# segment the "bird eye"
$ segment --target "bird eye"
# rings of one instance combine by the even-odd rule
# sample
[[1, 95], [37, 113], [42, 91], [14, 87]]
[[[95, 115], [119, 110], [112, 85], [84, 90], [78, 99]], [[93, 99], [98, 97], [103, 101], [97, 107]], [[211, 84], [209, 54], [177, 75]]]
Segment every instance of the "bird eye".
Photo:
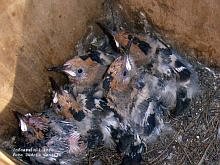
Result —
[[80, 67], [77, 71], [79, 74], [83, 72], [83, 71]]
[[127, 76], [127, 71], [125, 71], [127, 70], [123, 71], [123, 75], [124, 77]]
[[61, 109], [61, 105], [59, 104], [57, 104], [57, 108], [60, 109]]

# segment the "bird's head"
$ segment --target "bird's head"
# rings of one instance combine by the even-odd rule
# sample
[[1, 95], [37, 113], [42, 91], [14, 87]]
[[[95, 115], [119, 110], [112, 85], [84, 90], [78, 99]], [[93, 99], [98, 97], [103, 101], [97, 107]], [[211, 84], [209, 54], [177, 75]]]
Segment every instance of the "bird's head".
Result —
[[90, 61], [85, 61], [82, 59], [78, 57], [69, 60], [61, 66], [53, 67], [48, 69], [49, 71], [62, 72], [66, 74], [72, 82], [79, 83], [85, 79], [87, 78], [89, 72], [89, 68], [92, 64], [92, 62]]
[[50, 71], [61, 72], [67, 75], [70, 81], [73, 85], [77, 87], [88, 88], [98, 83], [102, 78], [107, 68], [107, 66], [103, 65], [100, 63], [99, 63], [90, 57], [86, 55], [84, 56], [78, 56], [70, 60], [69, 60], [61, 66], [49, 68], [48, 70]]
[[79, 120], [79, 118], [77, 115], [81, 114], [81, 117], [85, 116], [84, 115], [81, 105], [77, 101], [73, 94], [66, 90], [62, 89], [62, 87], [58, 87], [58, 86], [55, 81], [51, 78], [50, 77], [51, 84], [53, 91], [52, 102], [52, 106], [56, 113], [62, 116], [63, 118], [68, 119], [75, 118], [73, 119]]
[[146, 39], [146, 36], [141, 34], [139, 35], [127, 31], [123, 29], [116, 31], [109, 29], [107, 26], [100, 23], [98, 23], [99, 26], [108, 37], [112, 46], [112, 47], [116, 52], [120, 52], [120, 48], [126, 48], [128, 43], [130, 42], [132, 43], [130, 46], [129, 51], [130, 49], [130, 54], [135, 62], [137, 66], [141, 66], [141, 65], [149, 63], [151, 58], [151, 55], [150, 55], [153, 49], [148, 42], [153, 42], [150, 40], [148, 36]]
[[109, 87], [111, 90], [122, 91], [123, 91], [129, 88], [129, 85], [136, 74], [136, 68], [132, 58], [129, 55], [129, 51], [131, 44], [131, 42], [129, 42], [127, 46], [128, 47], [126, 51], [122, 50], [122, 55], [117, 58], [110, 66], [107, 72], [107, 74], [105, 78], [104, 79], [103, 84], [104, 86], [105, 82], [108, 82]]
[[49, 120], [45, 117], [39, 114], [40, 115], [32, 115], [29, 113], [24, 115], [18, 112], [14, 112], [19, 122], [19, 126], [23, 135], [24, 135], [25, 139], [28, 143], [33, 143], [39, 140], [42, 140], [45, 136], [45, 134], [48, 130], [48, 126]]
[[111, 46], [117, 51], [118, 51], [120, 46], [121, 46], [125, 47], [129, 41], [128, 37], [128, 33], [124, 30], [122, 29], [118, 30], [114, 29], [114, 30], [111, 29], [106, 25], [99, 22], [97, 22], [97, 24], [106, 36], [109, 38]]

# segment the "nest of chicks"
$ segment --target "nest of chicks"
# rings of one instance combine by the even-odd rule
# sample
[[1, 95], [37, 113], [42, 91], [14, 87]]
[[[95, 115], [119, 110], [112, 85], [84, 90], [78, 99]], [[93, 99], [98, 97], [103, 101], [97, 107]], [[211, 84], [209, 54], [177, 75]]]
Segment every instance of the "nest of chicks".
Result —
[[[22, 137], [17, 142], [17, 148], [13, 153], [15, 157], [28, 163], [35, 164], [126, 164], [138, 164], [150, 162], [145, 159], [146, 153], [152, 153], [148, 150], [152, 144], [156, 142], [157, 138], [162, 135], [171, 133], [175, 126], [165, 122], [171, 118], [174, 119], [181, 114], [185, 113], [191, 106], [192, 99], [197, 95], [198, 87], [198, 75], [192, 65], [162, 40], [154, 33], [149, 31], [143, 34], [135, 33], [121, 28], [113, 28], [107, 24], [97, 23], [97, 27], [102, 31], [101, 37], [94, 34], [87, 37], [87, 48], [86, 53], [79, 48], [78, 55], [59, 66], [48, 67], [48, 71], [59, 72], [66, 75], [69, 80], [67, 84], [60, 86], [53, 78], [49, 78], [53, 92], [50, 105], [46, 107], [42, 113], [26, 114], [25, 115], [15, 112], [18, 119]], [[110, 160], [91, 159], [97, 151], [100, 155], [100, 153], [105, 150]]]

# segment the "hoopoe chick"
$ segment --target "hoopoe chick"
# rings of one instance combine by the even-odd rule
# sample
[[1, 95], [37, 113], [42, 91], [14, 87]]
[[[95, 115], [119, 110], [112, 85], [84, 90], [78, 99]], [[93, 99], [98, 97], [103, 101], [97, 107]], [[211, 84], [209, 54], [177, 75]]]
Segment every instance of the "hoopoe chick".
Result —
[[161, 49], [157, 51], [157, 60], [155, 60], [154, 67], [154, 73], [155, 75], [163, 80], [166, 80], [167, 82], [174, 81], [172, 82], [177, 81], [175, 82], [176, 96], [176, 108], [172, 110], [174, 115], [181, 114], [184, 110], [188, 109], [192, 98], [197, 94], [199, 89], [198, 84], [198, 80], [197, 73], [193, 70], [192, 66], [174, 52], [171, 50], [167, 52]]
[[176, 105], [176, 85], [175, 81], [172, 81], [166, 82], [146, 72], [141, 72], [138, 78], [137, 78], [135, 86], [138, 90], [134, 104], [131, 111], [131, 117], [132, 123], [134, 126], [134, 128], [142, 138], [149, 142], [157, 137], [164, 125], [163, 120], [163, 115], [164, 115], [166, 111], [175, 107]]
[[[154, 99], [154, 94], [159, 95], [159, 87], [153, 87], [153, 85], [158, 86], [153, 83], [159, 83], [157, 78], [155, 77], [156, 82], [152, 79], [147, 79], [152, 83], [148, 85], [145, 84], [150, 83], [145, 80], [145, 74], [143, 75], [144, 81], [142, 82], [138, 82], [141, 76], [137, 72], [135, 65], [130, 56], [126, 55], [118, 58], [111, 64], [107, 72], [107, 74], [103, 82], [104, 88], [107, 92], [106, 96], [110, 106], [113, 107], [122, 118], [124, 123], [129, 123], [130, 127], [139, 135], [145, 139], [151, 136], [152, 132], [156, 132], [161, 128], [162, 122], [158, 115], [155, 112], [160, 111], [160, 107], [158, 104], [157, 99]], [[126, 74], [123, 73], [126, 72]]]
[[117, 47], [121, 47], [119, 46], [125, 47], [127, 43], [131, 40], [132, 40], [132, 44], [130, 50], [130, 55], [134, 60], [136, 64], [137, 67], [144, 66], [146, 66], [152, 73], [156, 75], [161, 74], [158, 76], [164, 76], [170, 78], [175, 78], [180, 82], [186, 84], [184, 83], [189, 83], [190, 79], [192, 76], [192, 71], [188, 65], [184, 64], [183, 60], [178, 57], [178, 56], [172, 49], [156, 36], [153, 34], [136, 34], [126, 31], [121, 30], [117, 32], [109, 29], [104, 25], [103, 25], [99, 23], [98, 24], [109, 38], [113, 42], [114, 42]]
[[99, 51], [92, 51], [87, 54], [81, 56], [77, 56], [72, 59], [71, 59], [66, 62], [61, 66], [49, 68], [48, 71], [62, 72], [63, 73], [67, 75], [71, 84], [73, 84], [76, 89], [76, 92], [79, 93], [96, 85], [100, 82], [103, 76], [106, 71], [108, 66], [113, 61], [112, 57], [105, 55], [103, 52]]
[[[37, 151], [37, 157], [30, 157], [31, 161], [30, 165], [31, 164], [79, 164], [86, 155], [85, 153], [86, 153], [87, 146], [83, 139], [83, 138], [77, 129], [77, 127], [75, 124], [76, 120], [69, 121], [65, 121], [60, 119], [60, 117], [55, 114], [56, 113], [52, 111], [51, 112], [49, 108], [48, 111], [43, 113], [48, 116], [48, 117], [50, 121], [49, 126], [50, 130], [46, 135], [47, 138], [43, 141], [41, 141], [37, 144], [41, 150]], [[52, 157], [51, 158], [51, 154], [56, 154], [56, 156]]]
[[51, 87], [52, 85], [53, 93], [52, 106], [56, 113], [63, 117], [65, 119], [70, 119], [74, 118], [75, 120], [80, 121], [85, 117], [85, 115], [81, 106], [80, 103], [78, 103], [76, 99], [69, 91], [65, 90], [58, 86], [54, 79], [53, 80], [50, 76]]
[[[117, 32], [109, 30], [109, 29], [102, 25], [99, 25], [103, 30], [116, 45], [124, 47], [127, 43], [127, 42], [132, 40], [132, 44], [130, 50], [130, 55], [136, 63], [137, 67], [144, 66], [148, 71], [148, 72], [162, 80], [167, 80], [175, 87], [175, 91], [177, 96], [175, 101], [172, 101], [173, 103], [176, 102], [176, 107], [172, 111], [173, 114], [179, 114], [189, 107], [190, 102], [193, 97], [197, 92], [198, 88], [197, 81], [197, 76], [190, 65], [190, 64], [185, 61], [170, 47], [161, 40], [156, 36], [152, 34], [140, 35], [134, 34], [130, 32], [122, 31], [122, 30]], [[172, 84], [175, 82], [175, 85]]]
[[[159, 116], [157, 114], [160, 109], [161, 108], [157, 99], [157, 95], [159, 98], [159, 89], [163, 87], [157, 87], [158, 85], [153, 83], [159, 83], [158, 79], [152, 76], [146, 79], [146, 75], [143, 73], [143, 81], [141, 81], [141, 75], [137, 74], [136, 69], [134, 64], [130, 63], [130, 70], [129, 67], [127, 58], [130, 56], [121, 56], [113, 62], [107, 72], [107, 75], [103, 81], [103, 85], [108, 92], [107, 92], [106, 96], [110, 106], [114, 108], [121, 117], [124, 123], [129, 123], [130, 126], [134, 131], [136, 133], [146, 140], [151, 137], [153, 138], [157, 135], [159, 130], [163, 123]], [[124, 76], [123, 75], [124, 70], [129, 73]], [[151, 133], [155, 132], [155, 134]]]
[[33, 114], [33, 115], [29, 113], [24, 115], [18, 112], [14, 112], [19, 121], [19, 125], [23, 136], [24, 136], [26, 141], [29, 143], [33, 143], [44, 139], [45, 135], [49, 128], [48, 129], [49, 120], [45, 117], [40, 114]]
[[168, 47], [167, 46], [160, 42], [154, 37], [152, 37], [149, 35], [141, 35], [143, 34], [138, 35], [134, 33], [129, 32], [124, 30], [116, 31], [111, 30], [107, 27], [106, 26], [99, 23], [98, 24], [106, 35], [108, 36], [110, 40], [115, 43], [115, 47], [126, 47], [127, 43], [132, 40], [132, 44], [130, 48], [130, 55], [134, 60], [137, 67], [141, 67], [139, 66], [150, 64], [152, 59], [154, 56], [156, 52], [157, 48], [162, 48], [166, 49]]
[[[127, 110], [132, 103], [132, 98], [134, 94], [133, 87], [133, 81], [135, 77], [137, 74], [137, 72], [135, 64], [133, 60], [129, 55], [129, 53], [126, 54], [119, 57], [111, 64], [103, 81], [103, 87], [106, 93], [106, 97], [108, 101], [110, 106], [115, 108], [114, 109], [123, 117], [129, 116], [126, 114], [130, 111]], [[129, 46], [128, 50], [130, 48], [130, 44]]]
[[108, 105], [118, 114], [121, 122], [120, 123], [121, 129], [119, 126], [117, 129], [110, 127], [112, 129], [105, 129], [110, 131], [112, 138], [115, 143], [118, 150], [123, 153], [124, 157], [123, 158], [122, 164], [127, 164], [132, 162], [134, 164], [139, 164], [142, 159], [141, 155], [145, 152], [145, 145], [140, 138], [135, 132], [134, 128], [130, 121], [130, 110], [132, 107], [133, 98], [136, 92], [133, 88], [133, 82], [136, 75], [136, 68], [134, 63], [131, 57], [127, 53], [126, 55], [118, 57], [110, 66], [104, 79], [103, 83], [103, 87], [106, 92], [106, 97], [108, 101]]
[[[62, 97], [58, 97], [58, 93], [53, 99], [53, 102], [57, 99], [57, 103], [52, 104], [56, 105], [53, 107], [57, 112], [56, 108], [57, 110], [56, 104], [59, 102], [59, 106], [62, 103], [67, 104], [66, 101], [71, 99], [71, 103], [77, 103], [78, 105], [81, 109], [82, 110], [73, 114], [72, 114], [69, 108], [70, 107], [66, 108], [63, 105], [62, 111], [66, 112], [65, 113], [61, 113], [61, 115], [70, 117], [75, 119], [75, 121], [71, 120], [72, 123], [74, 123], [76, 129], [81, 135], [87, 139], [89, 149], [90, 148], [92, 148], [103, 142], [107, 146], [114, 146], [114, 142], [111, 138], [110, 128], [109, 127], [117, 128], [119, 125], [118, 117], [115, 116], [114, 110], [107, 106], [107, 103], [103, 100], [99, 98], [94, 97], [94, 95], [93, 95], [95, 91], [90, 91], [82, 94], [78, 94], [77, 98], [69, 98], [72, 96], [70, 93], [66, 93], [62, 94]], [[52, 78], [50, 78], [53, 89], [59, 88], [55, 82]], [[58, 91], [60, 90], [55, 90]]]
[[143, 153], [145, 149], [145, 145], [140, 139], [140, 138], [135, 135], [131, 127], [125, 123], [121, 122], [122, 118], [116, 111], [116, 110], [108, 106], [108, 102], [105, 98], [99, 99], [101, 98], [94, 98], [93, 95], [79, 95], [84, 101], [84, 107], [91, 110], [92, 113], [91, 118], [87, 118], [87, 120], [90, 120], [91, 127], [89, 131], [87, 131], [88, 135], [88, 140], [87, 140], [89, 148], [93, 148], [99, 145], [103, 142], [105, 147], [110, 148], [114, 147], [124, 156], [122, 164], [127, 164], [126, 162], [129, 160], [135, 162], [136, 164], [140, 163], [141, 159], [141, 153]]
[[191, 70], [189, 65], [186, 64], [183, 60], [184, 59], [180, 59], [177, 54], [175, 54], [173, 50], [169, 49], [164, 49], [158, 48], [156, 52], [154, 63], [154, 68], [161, 76], [165, 76], [169, 78], [176, 78], [177, 81], [182, 83], [187, 82], [190, 80], [192, 74], [192, 70]]

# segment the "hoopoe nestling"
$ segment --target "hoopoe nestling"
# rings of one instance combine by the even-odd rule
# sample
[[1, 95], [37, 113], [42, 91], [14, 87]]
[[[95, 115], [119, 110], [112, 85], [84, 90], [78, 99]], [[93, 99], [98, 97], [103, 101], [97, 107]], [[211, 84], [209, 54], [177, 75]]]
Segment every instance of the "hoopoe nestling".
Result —
[[102, 28], [104, 32], [110, 39], [114, 41], [116, 46], [121, 47], [126, 47], [126, 45], [130, 40], [132, 43], [130, 49], [130, 55], [138, 68], [143, 67], [151, 74], [157, 77], [162, 80], [167, 80], [176, 81], [177, 93], [176, 92], [177, 98], [177, 102], [176, 107], [177, 111], [173, 111], [174, 114], [177, 114], [182, 111], [188, 107], [192, 98], [197, 91], [198, 87], [196, 86], [196, 82], [197, 76], [195, 72], [190, 65], [177, 54], [175, 50], [174, 50], [155, 35], [150, 33], [146, 34], [137, 34], [123, 30], [115, 31], [111, 30], [104, 25], [98, 23], [101, 28]]
[[115, 31], [111, 30], [106, 26], [100, 23], [98, 23], [98, 24], [107, 36], [114, 42], [117, 47], [126, 47], [127, 43], [131, 40], [132, 40], [132, 44], [130, 48], [130, 56], [132, 56], [138, 68], [139, 67], [145, 65], [150, 69], [154, 69], [154, 72], [158, 72], [161, 74], [168, 76], [173, 76], [173, 74], [175, 74], [177, 79], [181, 81], [187, 81], [190, 79], [191, 73], [192, 72], [189, 67], [182, 61], [171, 48], [155, 35], [150, 33], [148, 34], [137, 34], [123, 30]]
[[97, 85], [101, 80], [108, 67], [112, 61], [112, 57], [111, 57], [107, 55], [103, 52], [96, 50], [95, 51], [91, 51], [84, 55], [77, 56], [72, 59], [69, 60], [62, 65], [60, 66], [49, 68], [48, 71], [62, 72], [68, 76], [70, 84], [74, 84], [74, 88], [76, 88], [76, 93], [81, 93], [84, 91]]
[[83, 109], [80, 104], [80, 103], [77, 102], [76, 98], [71, 92], [60, 87], [58, 85], [53, 78], [50, 77], [51, 86], [53, 90], [53, 92], [52, 107], [54, 111], [65, 119], [70, 119], [74, 118], [76, 120], [81, 121], [85, 116]]
[[[68, 121], [74, 125], [76, 131], [81, 135], [86, 143], [85, 146], [89, 149], [97, 147], [103, 145], [108, 148], [117, 147], [118, 151], [125, 155], [125, 157], [131, 159], [132, 154], [135, 160], [137, 158], [136, 154], [139, 155], [145, 147], [141, 140], [137, 138], [133, 132], [129, 128], [129, 127], [120, 122], [121, 118], [114, 109], [109, 107], [106, 98], [98, 98], [94, 96], [95, 89], [94, 91], [86, 92], [79, 94], [74, 100], [70, 98], [71, 94], [64, 91], [64, 94], [60, 93], [60, 96], [54, 94], [52, 99], [54, 105], [63, 103], [58, 112], [65, 110], [66, 113], [57, 113], [66, 117], [68, 113], [68, 119], [74, 119]], [[69, 103], [79, 103], [77, 107], [81, 107], [81, 111], [73, 113], [73, 106], [69, 109], [64, 107], [68, 107]], [[55, 91], [60, 91], [60, 89], [52, 78], [50, 78], [53, 89], [57, 88], [59, 89]], [[58, 109], [53, 106], [52, 109]], [[126, 143], [123, 142], [127, 139]], [[132, 149], [136, 148], [137, 150]]]
[[46, 135], [45, 135], [46, 133], [49, 129], [49, 122], [48, 118], [47, 118], [43, 115], [39, 113], [40, 114], [33, 114], [33, 115], [29, 113], [24, 115], [18, 112], [14, 112], [19, 122], [19, 124], [21, 131], [22, 135], [24, 136], [27, 143], [34, 143], [44, 139]]

